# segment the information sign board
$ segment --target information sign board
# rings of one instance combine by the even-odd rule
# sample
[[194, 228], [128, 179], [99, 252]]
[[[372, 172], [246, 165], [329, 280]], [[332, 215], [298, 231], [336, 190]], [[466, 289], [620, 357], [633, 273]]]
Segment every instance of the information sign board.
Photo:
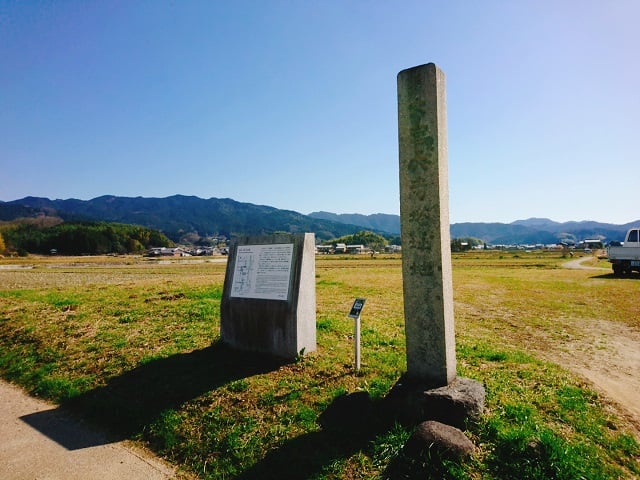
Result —
[[238, 245], [236, 257], [230, 296], [238, 298], [248, 298], [272, 300], [288, 300], [293, 250], [293, 243], [287, 244], [243, 245]]

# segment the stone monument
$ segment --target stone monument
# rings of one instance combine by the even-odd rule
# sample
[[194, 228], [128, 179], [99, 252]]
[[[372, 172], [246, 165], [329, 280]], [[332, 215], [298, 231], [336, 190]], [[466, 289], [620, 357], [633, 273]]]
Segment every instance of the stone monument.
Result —
[[316, 350], [315, 242], [313, 232], [299, 235], [279, 234], [267, 236], [246, 236], [235, 239], [230, 248], [222, 297], [220, 329], [222, 341], [235, 348], [272, 354], [291, 359], [301, 354]]
[[407, 369], [404, 379], [398, 382], [388, 397], [392, 401], [401, 402], [398, 410], [410, 421], [435, 420], [461, 429], [468, 420], [477, 420], [484, 410], [485, 392], [480, 382], [456, 377], [453, 295], [448, 198], [448, 176], [445, 75], [435, 64], [431, 63], [401, 71], [398, 75], [398, 105], [402, 263]]
[[401, 71], [398, 75], [398, 110], [400, 177], [400, 205], [402, 248], [402, 264], [408, 377], [436, 387], [447, 385], [455, 379], [456, 373], [449, 215], [448, 202], [448, 178], [445, 75], [434, 63]]

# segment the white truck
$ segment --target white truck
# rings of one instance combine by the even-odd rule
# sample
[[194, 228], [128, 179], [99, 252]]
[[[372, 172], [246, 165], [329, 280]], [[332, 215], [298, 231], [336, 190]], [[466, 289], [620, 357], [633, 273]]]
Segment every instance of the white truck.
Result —
[[625, 241], [621, 244], [618, 242], [612, 242], [608, 247], [608, 259], [612, 266], [614, 274], [617, 276], [635, 271], [640, 272], [640, 227], [629, 229], [625, 237]]

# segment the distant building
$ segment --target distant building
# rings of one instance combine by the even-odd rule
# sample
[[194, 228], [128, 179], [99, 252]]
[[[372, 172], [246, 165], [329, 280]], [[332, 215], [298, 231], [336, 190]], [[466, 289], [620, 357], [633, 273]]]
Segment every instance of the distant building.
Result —
[[156, 247], [151, 249], [147, 252], [146, 256], [153, 257], [164, 256], [162, 257], [173, 256], [191, 256], [182, 249], [183, 248], [178, 247], [174, 248], [162, 247]]
[[344, 243], [338, 243], [334, 248], [334, 253], [338, 254], [339, 253], [347, 253], [347, 245]]
[[604, 248], [604, 244], [603, 244], [602, 240], [594, 239], [588, 239], [584, 241], [582, 246], [586, 249], [600, 249]]
[[363, 245], [346, 245], [347, 253], [354, 254], [363, 254], [368, 252], [368, 249]]

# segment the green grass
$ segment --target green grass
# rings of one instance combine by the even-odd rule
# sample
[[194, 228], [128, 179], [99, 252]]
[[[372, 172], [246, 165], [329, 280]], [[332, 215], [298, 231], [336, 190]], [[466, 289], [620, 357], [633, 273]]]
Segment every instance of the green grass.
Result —
[[[199, 479], [302, 478], [327, 479], [420, 478], [481, 479], [580, 479], [639, 478], [640, 447], [632, 429], [605, 399], [570, 372], [542, 358], [563, 341], [583, 334], [578, 323], [605, 319], [638, 329], [637, 302], [640, 282], [633, 278], [612, 280], [607, 272], [565, 270], [559, 253], [480, 253], [453, 255], [458, 373], [482, 382], [487, 390], [487, 411], [479, 425], [469, 425], [466, 433], [478, 447], [475, 455], [465, 462], [417, 461], [404, 455], [402, 448], [412, 429], [372, 413], [384, 404], [385, 395], [405, 370], [403, 311], [400, 260], [395, 256], [363, 257], [318, 257], [316, 266], [318, 351], [289, 364], [259, 354], [238, 353], [219, 343], [219, 311], [225, 264], [196, 262], [165, 264], [126, 259], [20, 259], [35, 264], [32, 270], [0, 271], [0, 374], [35, 394], [58, 402], [110, 430], [114, 438], [136, 438]], [[353, 371], [353, 320], [346, 317], [355, 297], [368, 298], [362, 317], [362, 371]], [[364, 398], [370, 402], [339, 423], [330, 417], [342, 399]]]
[[[632, 478], [640, 472], [637, 461], [640, 450], [630, 433], [623, 433], [612, 427], [612, 417], [602, 407], [602, 401], [596, 394], [557, 366], [540, 361], [519, 351], [509, 350], [493, 351], [486, 345], [479, 348], [470, 348], [463, 357], [471, 364], [477, 366], [486, 365], [480, 370], [487, 373], [479, 378], [486, 383], [489, 411], [483, 422], [475, 432], [480, 443], [491, 445], [483, 467], [492, 478], [589, 478]], [[616, 453], [610, 446], [617, 442], [626, 446]], [[626, 464], [628, 458], [627, 471], [618, 467]]]

